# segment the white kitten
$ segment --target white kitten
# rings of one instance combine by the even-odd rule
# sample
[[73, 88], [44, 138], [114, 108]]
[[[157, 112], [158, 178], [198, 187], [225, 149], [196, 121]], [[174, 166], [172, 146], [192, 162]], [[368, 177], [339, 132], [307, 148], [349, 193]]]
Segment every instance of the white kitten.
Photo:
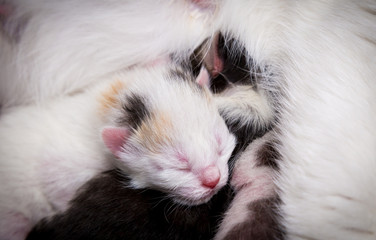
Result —
[[[2, 141], [0, 148], [0, 213], [0, 239], [22, 239], [34, 223], [43, 218], [66, 208], [68, 202], [81, 185], [100, 172], [113, 168], [110, 152], [116, 156], [115, 164], [132, 178], [132, 186], [136, 188], [148, 187], [166, 192], [178, 203], [193, 205], [206, 202], [227, 182], [228, 176], [227, 162], [235, 145], [235, 139], [229, 132], [223, 120], [219, 115], [215, 102], [206, 86], [198, 86], [190, 75], [178, 68], [169, 68], [160, 64], [148, 69], [135, 69], [123, 74], [118, 74], [109, 82], [104, 82], [93, 88], [77, 95], [61, 97], [44, 104], [18, 107], [7, 110], [0, 120], [0, 137]], [[208, 83], [207, 76], [200, 74], [196, 81]], [[106, 151], [106, 145], [110, 151]]]

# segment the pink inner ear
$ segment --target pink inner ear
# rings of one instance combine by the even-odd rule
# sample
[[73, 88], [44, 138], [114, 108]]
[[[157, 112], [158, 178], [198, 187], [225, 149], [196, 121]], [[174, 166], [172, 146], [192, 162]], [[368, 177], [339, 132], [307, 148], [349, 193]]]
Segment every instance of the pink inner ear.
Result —
[[105, 127], [102, 131], [102, 138], [105, 144], [109, 149], [115, 156], [119, 157], [119, 154], [123, 145], [127, 140], [130, 134], [128, 129], [119, 127]]
[[209, 87], [210, 81], [209, 74], [207, 70], [205, 69], [207, 68], [202, 67], [198, 76], [196, 80], [197, 83], [201, 86], [205, 86]]

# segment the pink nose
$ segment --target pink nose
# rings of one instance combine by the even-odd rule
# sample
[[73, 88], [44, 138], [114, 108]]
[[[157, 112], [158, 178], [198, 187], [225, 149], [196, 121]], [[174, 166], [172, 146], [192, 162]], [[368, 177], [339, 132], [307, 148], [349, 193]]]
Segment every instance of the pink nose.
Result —
[[202, 170], [201, 175], [201, 180], [203, 185], [210, 188], [216, 188], [214, 187], [218, 184], [221, 175], [219, 170], [218, 167], [211, 165], [213, 166], [209, 166]]

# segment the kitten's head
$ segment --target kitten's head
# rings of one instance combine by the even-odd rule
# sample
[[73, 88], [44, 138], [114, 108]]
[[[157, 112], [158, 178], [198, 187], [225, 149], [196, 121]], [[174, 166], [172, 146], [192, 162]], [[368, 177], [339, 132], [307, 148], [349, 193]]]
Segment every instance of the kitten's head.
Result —
[[235, 138], [229, 131], [224, 121], [220, 116], [211, 95], [206, 85], [209, 81], [208, 76], [204, 71], [195, 79], [185, 71], [178, 68], [168, 69], [162, 69], [156, 68], [140, 71], [136, 74], [138, 79], [121, 94], [121, 109], [117, 110], [116, 127], [105, 127], [102, 132], [102, 137], [105, 144], [118, 159], [119, 168], [131, 177], [133, 186], [137, 188], [152, 188], [166, 192], [177, 202], [190, 205], [195, 205], [207, 202], [216, 192], [226, 184], [228, 177], [228, 162], [235, 145]]

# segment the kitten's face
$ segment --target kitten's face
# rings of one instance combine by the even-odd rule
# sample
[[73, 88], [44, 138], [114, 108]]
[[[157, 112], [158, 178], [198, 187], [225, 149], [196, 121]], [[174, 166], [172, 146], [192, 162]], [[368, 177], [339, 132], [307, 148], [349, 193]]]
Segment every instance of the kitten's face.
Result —
[[[123, 155], [119, 155], [126, 167], [125, 171], [131, 176], [133, 186], [137, 188], [143, 188], [147, 187], [163, 191], [169, 194], [176, 202], [189, 205], [195, 205], [207, 202], [220, 189], [225, 185], [228, 179], [228, 162], [235, 145], [235, 138], [229, 132], [224, 122], [219, 116], [215, 116], [215, 122], [208, 124], [201, 122], [188, 123], [185, 127], [181, 124], [167, 123], [167, 125], [161, 125], [161, 120], [140, 126], [141, 133], [131, 136], [124, 148]], [[164, 115], [165, 122], [169, 117]], [[206, 130], [203, 125], [208, 128]]]
[[[131, 79], [141, 79], [127, 84], [127, 88], [123, 91], [117, 90], [124, 86], [113, 85], [109, 94], [103, 94], [108, 97], [106, 102], [113, 105], [115, 124], [122, 127], [108, 127], [102, 133], [103, 140], [107, 146], [117, 158], [118, 167], [124, 171], [132, 180], [133, 188], [150, 188], [160, 190], [167, 193], [177, 202], [190, 205], [197, 205], [207, 201], [222, 187], [226, 184], [228, 177], [228, 162], [235, 145], [235, 138], [229, 131], [224, 121], [220, 116], [212, 94], [206, 85], [209, 81], [208, 76], [200, 75], [196, 79], [188, 73], [181, 69], [172, 70], [159, 66], [149, 69], [144, 69], [135, 72]], [[113, 99], [114, 95], [121, 96]]]
[[[147, 187], [160, 190], [171, 195], [177, 202], [192, 205], [200, 204], [207, 201], [222, 187], [226, 184], [228, 177], [228, 162], [235, 145], [235, 138], [229, 131], [224, 121], [220, 116], [212, 94], [204, 83], [201, 87], [197, 82], [206, 83], [208, 79], [198, 77], [196, 80], [184, 72], [174, 71], [167, 74], [163, 74], [161, 79], [155, 71], [148, 82], [144, 76], [145, 86], [134, 88], [133, 93], [124, 99], [122, 106], [125, 113], [124, 119], [128, 119], [124, 125], [132, 126], [130, 135], [118, 154], [120, 168], [132, 178], [134, 187], [141, 188]], [[149, 93], [143, 92], [152, 85], [156, 86]]]

